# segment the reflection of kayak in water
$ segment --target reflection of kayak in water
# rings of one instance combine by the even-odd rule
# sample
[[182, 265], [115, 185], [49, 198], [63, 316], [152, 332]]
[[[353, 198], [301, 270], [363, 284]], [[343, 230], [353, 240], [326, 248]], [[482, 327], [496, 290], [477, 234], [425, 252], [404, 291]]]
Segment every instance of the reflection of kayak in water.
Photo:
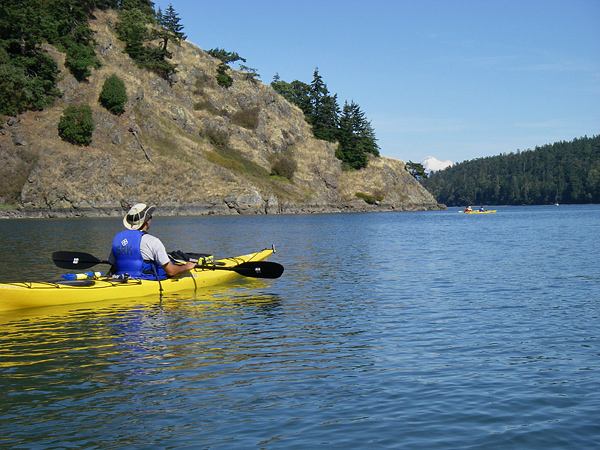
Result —
[[460, 213], [473, 214], [481, 214], [492, 213], [496, 213], [497, 210], [493, 210], [477, 211], [479, 210], [465, 211], [462, 210], [458, 212]]
[[[102, 276], [98, 273], [90, 272], [90, 276], [78, 273], [76, 279], [47, 282], [24, 282], [0, 283], [0, 311], [5, 311], [25, 308], [60, 305], [108, 300], [125, 299], [150, 295], [162, 295], [187, 290], [194, 290], [201, 287], [213, 286], [229, 282], [244, 276], [255, 278], [278, 278], [283, 271], [283, 266], [265, 260], [274, 252], [272, 248], [253, 253], [224, 259], [199, 265], [192, 270], [164, 280], [142, 280], [130, 278], [118, 279]], [[66, 268], [70, 265], [78, 265], [79, 271], [105, 262], [85, 253], [65, 252], [57, 252], [61, 254], [80, 256], [72, 260], [55, 259], [55, 263], [60, 267]]]

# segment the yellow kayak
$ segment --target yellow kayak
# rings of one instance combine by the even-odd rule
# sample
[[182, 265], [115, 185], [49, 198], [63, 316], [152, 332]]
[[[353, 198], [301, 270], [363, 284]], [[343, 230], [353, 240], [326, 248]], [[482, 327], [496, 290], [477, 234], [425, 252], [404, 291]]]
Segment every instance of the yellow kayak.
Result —
[[490, 210], [480, 211], [476, 210], [470, 211], [464, 211], [462, 210], [458, 212], [460, 213], [473, 214], [483, 214], [492, 213], [496, 213], [497, 210]]
[[155, 296], [227, 283], [243, 276], [262, 278], [277, 278], [283, 271], [283, 267], [275, 263], [265, 262], [273, 253], [275, 249], [266, 249], [254, 253], [218, 260], [171, 278], [162, 281], [129, 279], [125, 280], [99, 276], [95, 276], [84, 279], [54, 281], [50, 282], [24, 282], [0, 283], [0, 311], [4, 311], [27, 308], [92, 302], [154, 295]]

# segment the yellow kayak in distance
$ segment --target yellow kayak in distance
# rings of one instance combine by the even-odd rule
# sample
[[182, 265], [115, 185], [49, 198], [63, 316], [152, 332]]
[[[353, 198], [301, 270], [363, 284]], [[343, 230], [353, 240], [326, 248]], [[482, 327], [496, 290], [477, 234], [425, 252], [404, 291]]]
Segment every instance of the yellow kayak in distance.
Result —
[[479, 210], [467, 211], [462, 210], [457, 212], [460, 212], [458, 213], [473, 214], [481, 214], [496, 213], [497, 210], [493, 210], [477, 211]]
[[156, 296], [227, 283], [235, 280], [243, 276], [259, 278], [278, 278], [284, 270], [282, 265], [265, 261], [274, 253], [273, 247], [256, 252], [214, 261], [209, 265], [204, 265], [165, 280], [114, 279], [110, 277], [96, 276], [87, 279], [65, 280], [46, 282], [22, 282], [0, 283], [0, 311], [7, 311], [28, 308], [83, 303], [148, 296]]

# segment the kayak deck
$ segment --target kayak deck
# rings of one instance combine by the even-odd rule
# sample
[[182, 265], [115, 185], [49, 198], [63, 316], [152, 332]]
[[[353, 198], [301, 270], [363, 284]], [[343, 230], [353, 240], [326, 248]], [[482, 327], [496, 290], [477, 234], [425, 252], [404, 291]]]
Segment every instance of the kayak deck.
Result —
[[174, 277], [159, 281], [131, 279], [121, 280], [104, 277], [83, 280], [43, 282], [24, 282], [0, 283], [0, 311], [4, 311], [27, 308], [121, 299], [154, 295], [167, 294], [185, 290], [194, 290], [198, 288], [212, 286], [229, 282], [242, 277], [233, 270], [225, 270], [229, 267], [233, 268], [245, 262], [265, 261], [272, 255], [274, 249], [266, 249], [258, 252], [214, 261], [218, 270], [210, 268], [196, 268]]

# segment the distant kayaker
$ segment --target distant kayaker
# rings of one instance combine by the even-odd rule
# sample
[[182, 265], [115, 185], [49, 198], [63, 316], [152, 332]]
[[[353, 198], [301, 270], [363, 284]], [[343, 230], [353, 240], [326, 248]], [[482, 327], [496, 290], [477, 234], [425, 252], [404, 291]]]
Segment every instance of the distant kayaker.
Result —
[[472, 211], [472, 207], [471, 206], [467, 206], [465, 209], [465, 212], [470, 211]]
[[116, 234], [113, 241], [112, 248], [108, 261], [112, 264], [111, 273], [117, 275], [128, 274], [131, 278], [156, 280], [174, 276], [194, 268], [196, 264], [190, 261], [183, 265], [176, 265], [171, 262], [161, 241], [147, 232], [150, 226], [152, 215], [155, 210], [155, 206], [148, 206], [143, 203], [133, 205], [122, 221], [126, 229]]
[[479, 211], [484, 212], [485, 210], [483, 206], [481, 206], [479, 210]]

